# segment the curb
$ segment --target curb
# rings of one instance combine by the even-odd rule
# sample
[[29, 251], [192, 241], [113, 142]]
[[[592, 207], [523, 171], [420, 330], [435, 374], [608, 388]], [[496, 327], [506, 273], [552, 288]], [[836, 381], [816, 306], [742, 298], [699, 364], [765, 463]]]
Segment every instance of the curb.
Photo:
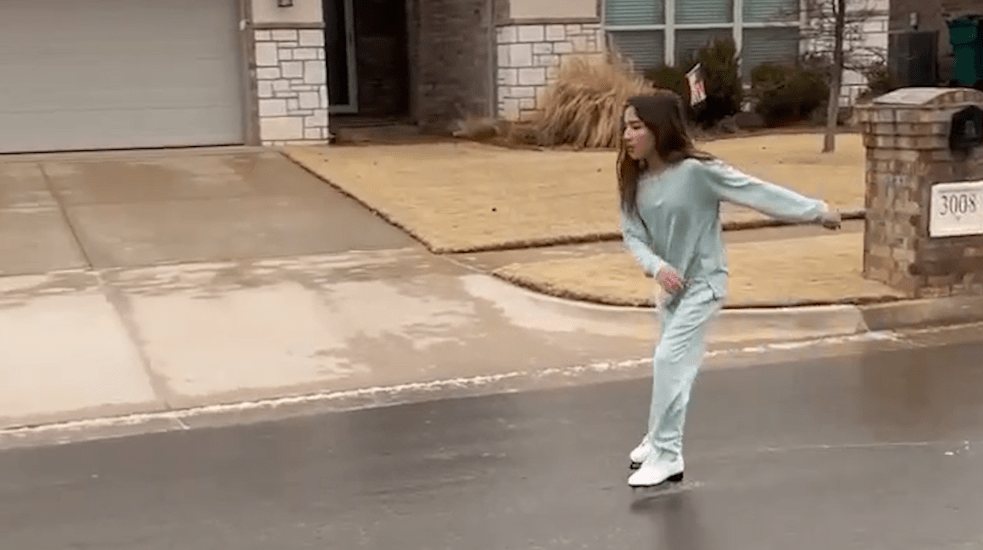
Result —
[[[961, 296], [948, 298], [916, 299], [895, 298], [888, 302], [834, 303], [772, 307], [723, 308], [711, 322], [706, 339], [708, 344], [738, 345], [789, 342], [853, 336], [906, 329], [930, 328], [983, 323], [983, 296]], [[624, 327], [654, 327], [658, 325], [657, 309], [649, 306], [603, 304], [556, 296], [517, 285], [502, 278], [481, 273], [504, 287], [514, 289], [527, 297], [529, 306], [538, 308], [579, 321], [585, 320], [617, 327], [612, 333], [628, 334]], [[646, 338], [657, 337], [658, 331], [651, 335], [645, 328]]]
[[983, 322], [983, 296], [968, 296], [943, 298], [906, 300], [897, 302], [860, 307], [868, 331], [878, 331], [905, 328], [920, 328], [924, 327], [967, 324]]
[[708, 334], [708, 343], [735, 345], [743, 343], [805, 340], [847, 336], [863, 333], [869, 331], [859, 306], [841, 305], [824, 305], [818, 306], [795, 307], [768, 309], [724, 309], [718, 316]]
[[868, 305], [833, 305], [750, 310], [724, 309], [719, 316], [717, 322], [707, 339], [713, 342], [733, 344], [751, 341], [788, 341], [856, 335], [865, 333], [920, 328], [952, 326], [983, 322], [983, 297], [972, 296], [929, 299], [915, 299]]

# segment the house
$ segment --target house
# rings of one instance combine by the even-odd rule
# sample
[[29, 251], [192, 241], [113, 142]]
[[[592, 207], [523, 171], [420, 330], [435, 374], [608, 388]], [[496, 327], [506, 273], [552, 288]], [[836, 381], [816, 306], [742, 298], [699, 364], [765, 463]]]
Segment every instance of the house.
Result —
[[[638, 68], [678, 61], [713, 36], [730, 35], [741, 45], [746, 70], [763, 61], [786, 59], [806, 47], [801, 30], [804, 18], [785, 0], [372, 0], [13, 0], [0, 1], [0, 153], [92, 150], [247, 144], [327, 143], [333, 124], [405, 123], [443, 130], [456, 118], [467, 115], [496, 116], [514, 120], [533, 116], [564, 55], [595, 54], [614, 48], [626, 53]], [[876, 21], [867, 38], [883, 36]]]
[[328, 127], [323, 14], [320, 1], [282, 0], [128, 0], [3, 0], [0, 11], [0, 153], [91, 150], [297, 142], [325, 142]]
[[[809, 11], [801, 8], [811, 0], [475, 0], [324, 0], [329, 23], [328, 46], [332, 122], [377, 118], [408, 121], [429, 128], [442, 129], [455, 118], [467, 115], [500, 117], [509, 120], [529, 119], [541, 108], [545, 90], [555, 80], [562, 57], [577, 54], [596, 55], [614, 49], [626, 55], [639, 71], [662, 63], [677, 64], [715, 36], [732, 36], [742, 52], [744, 76], [762, 62], [788, 60], [823, 44], [809, 33]], [[852, 10], [870, 13], [855, 24], [849, 38], [851, 48], [887, 53], [888, 0], [848, 0]], [[844, 77], [843, 94], [847, 103], [866, 87], [866, 76], [850, 70]]]
[[464, 113], [489, 114], [494, 104], [494, 0], [18, 0], [2, 0], [0, 12], [0, 153], [251, 144], [324, 143], [329, 139], [331, 119], [407, 120], [436, 128]]
[[[544, 0], [512, 0], [501, 3], [509, 15], [498, 17], [498, 115], [512, 120], [532, 117], [538, 107], [538, 98], [556, 74], [556, 64], [561, 57], [574, 52], [590, 54], [612, 49], [621, 52], [640, 72], [661, 65], [681, 65], [704, 44], [717, 37], [731, 37], [741, 53], [741, 70], [746, 82], [751, 70], [763, 63], [787, 61], [824, 46], [824, 35], [813, 33], [817, 21], [810, 19], [809, 0], [567, 0], [563, 3]], [[869, 52], [872, 57], [887, 50], [888, 0], [848, 0], [848, 10], [865, 15], [855, 20], [847, 37], [849, 50]], [[846, 71], [842, 89], [844, 101], [850, 104], [867, 85], [866, 76], [859, 71]]]
[[964, 16], [983, 16], [983, 0], [891, 0], [890, 11], [890, 29], [892, 36], [891, 55], [897, 78], [902, 80], [901, 84], [930, 85], [940, 84], [947, 85], [955, 79], [954, 69], [955, 55], [950, 39], [948, 22]]

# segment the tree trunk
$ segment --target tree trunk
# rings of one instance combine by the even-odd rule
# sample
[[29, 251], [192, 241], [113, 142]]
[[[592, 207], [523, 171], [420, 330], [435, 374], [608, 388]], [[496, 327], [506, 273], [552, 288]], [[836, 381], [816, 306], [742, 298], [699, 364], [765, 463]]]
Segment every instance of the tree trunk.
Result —
[[833, 70], [830, 85], [830, 92], [828, 104], [827, 125], [823, 153], [835, 151], [835, 147], [839, 110], [839, 102], [844, 62], [844, 42], [846, 11], [846, 0], [836, 0], [834, 35], [834, 49]]

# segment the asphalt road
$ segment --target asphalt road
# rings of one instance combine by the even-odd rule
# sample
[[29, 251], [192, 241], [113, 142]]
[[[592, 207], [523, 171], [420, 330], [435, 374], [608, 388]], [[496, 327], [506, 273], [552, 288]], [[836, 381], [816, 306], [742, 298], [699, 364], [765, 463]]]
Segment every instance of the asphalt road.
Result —
[[626, 486], [627, 454], [640, 437], [649, 393], [648, 379], [550, 390], [456, 399], [239, 426], [195, 430], [0, 452], [0, 550], [395, 549], [729, 549], [983, 549], [983, 342], [741, 368], [707, 370], [697, 382], [686, 438], [687, 482], [672, 491], [633, 492]]

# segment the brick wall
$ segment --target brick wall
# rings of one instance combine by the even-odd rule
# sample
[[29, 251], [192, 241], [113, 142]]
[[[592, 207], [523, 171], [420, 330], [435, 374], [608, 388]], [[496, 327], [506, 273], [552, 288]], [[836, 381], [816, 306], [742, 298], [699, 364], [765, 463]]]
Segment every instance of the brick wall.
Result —
[[554, 82], [558, 72], [558, 66], [563, 56], [573, 54], [589, 54], [605, 51], [604, 36], [599, 24], [565, 24], [561, 23], [550, 24], [500, 26], [497, 31], [497, 81], [498, 117], [512, 121], [531, 119], [542, 107], [542, 99], [548, 86]]
[[510, 4], [511, 4], [510, 0], [493, 0], [494, 6], [494, 21], [496, 25], [506, 25], [511, 23]]
[[427, 0], [416, 3], [411, 32], [415, 46], [414, 63], [417, 68], [415, 82], [415, 116], [423, 127], [443, 129], [463, 112], [478, 116], [493, 115], [491, 73], [493, 38], [490, 34], [493, 27], [492, 12], [493, 0]]
[[[863, 268], [865, 277], [887, 284], [914, 297], [936, 297], [973, 294], [983, 296], [983, 236], [948, 238], [929, 238], [929, 206], [932, 185], [936, 183], [983, 179], [983, 150], [978, 149], [966, 159], [955, 159], [948, 149], [949, 122], [953, 113], [970, 103], [983, 104], [983, 93], [971, 90], [937, 89], [933, 98], [920, 105], [876, 105], [862, 107], [858, 115], [863, 125], [866, 149], [866, 224]], [[892, 94], [884, 98], [900, 97]]]
[[[943, 15], [947, 18], [953, 18], [965, 15], [979, 15], [983, 14], [983, 4], [978, 0], [942, 0], [941, 5]], [[927, 0], [930, 4], [933, 0]]]
[[324, 40], [324, 33], [320, 30], [278, 29], [280, 30], [255, 30], [255, 43], [257, 72], [258, 108], [261, 140], [264, 145], [325, 142], [328, 137], [328, 103]]
[[941, 30], [945, 28], [942, 12], [941, 0], [890, 0], [890, 30], [897, 30], [910, 29], [910, 13], [918, 13], [919, 30]]
[[953, 53], [946, 21], [963, 15], [972, 14], [983, 14], [983, 3], [979, 0], [891, 0], [890, 9], [890, 30], [902, 30], [910, 28], [910, 13], [918, 13], [918, 29], [926, 31], [937, 31], [939, 38], [938, 45], [940, 78], [944, 82], [952, 79]]

